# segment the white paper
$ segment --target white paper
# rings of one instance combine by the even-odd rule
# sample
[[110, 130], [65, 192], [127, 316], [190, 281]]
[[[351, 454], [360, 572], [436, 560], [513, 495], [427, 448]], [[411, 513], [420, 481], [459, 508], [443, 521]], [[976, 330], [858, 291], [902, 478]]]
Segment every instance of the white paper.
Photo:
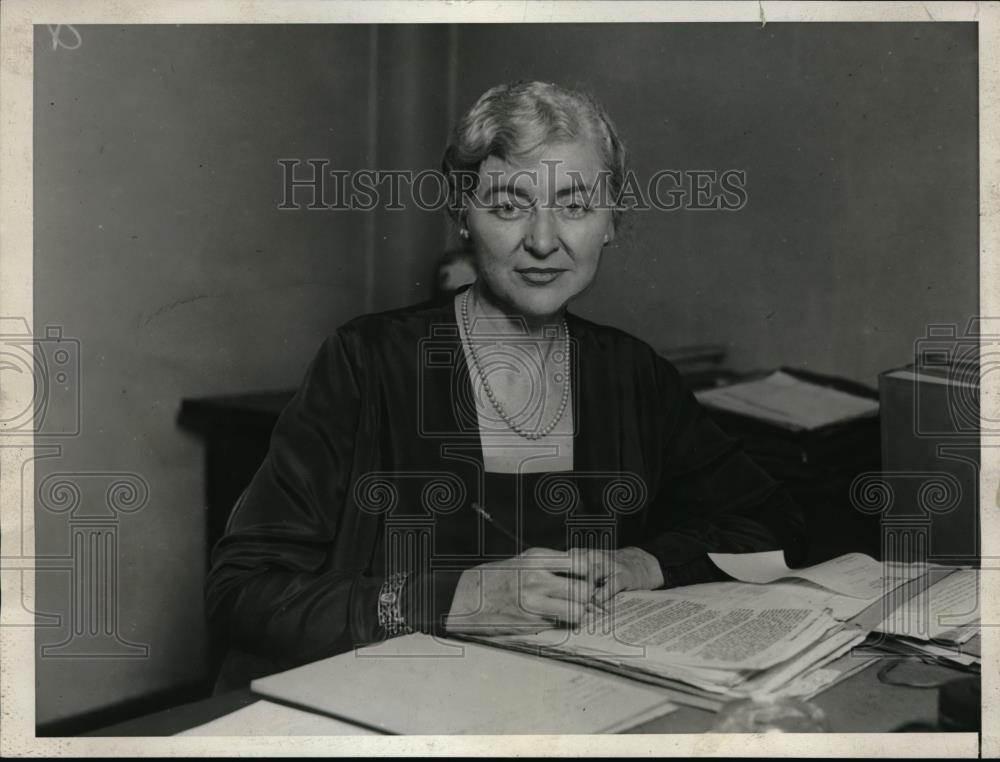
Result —
[[948, 639], [958, 644], [973, 638], [978, 630], [973, 625], [979, 621], [978, 570], [963, 570], [952, 572], [913, 597], [890, 613], [877, 629], [881, 632], [924, 640], [933, 639]]
[[[828, 612], [784, 597], [774, 590], [754, 586], [755, 595], [742, 596], [732, 587], [715, 588], [714, 583], [662, 591], [624, 592], [610, 602], [611, 613], [588, 622], [576, 632], [551, 630], [531, 635], [490, 638], [501, 646], [525, 649], [535, 647], [537, 653], [589, 658], [640, 678], [647, 676], [682, 682], [703, 691], [732, 697], [743, 695], [741, 686], [781, 664], [785, 669], [775, 680], [774, 689], [814, 665], [840, 643], [830, 638], [843, 628]], [[849, 639], [858, 639], [857, 631], [850, 632]]]
[[842, 656], [865, 639], [865, 634], [856, 631], [842, 630], [825, 639], [814, 647], [805, 651], [781, 665], [760, 675], [756, 680], [749, 681], [740, 691], [749, 695], [768, 693], [788, 695], [806, 695], [815, 692], [819, 686], [815, 684], [815, 678], [811, 681], [802, 680], [805, 676], [814, 673], [818, 668], [831, 662]]
[[834, 619], [845, 622], [872, 605], [872, 601], [844, 595], [827, 590], [809, 581], [793, 578], [765, 584], [743, 582], [723, 582], [705, 583], [688, 588], [701, 594], [747, 600], [764, 598], [775, 601], [784, 601], [790, 605], [810, 607], [819, 610], [829, 610]]
[[782, 661], [797, 648], [814, 641], [834, 624], [831, 615], [807, 606], [788, 605], [788, 601], [717, 601], [679, 587], [669, 591], [620, 593], [611, 603], [611, 614], [588, 623], [594, 632], [585, 629], [574, 633], [564, 630], [550, 630], [530, 636], [508, 636], [508, 639], [583, 653], [613, 657], [621, 660], [642, 659], [674, 669], [707, 669], [716, 671], [762, 669]]
[[802, 579], [837, 593], [870, 601], [874, 600], [924, 572], [926, 568], [919, 565], [886, 564], [860, 553], [850, 553], [805, 569], [790, 569], [785, 563], [783, 550], [756, 553], [736, 554], [708, 553], [709, 558], [723, 571], [738, 580], [760, 584], [791, 578]]
[[320, 736], [379, 735], [375, 731], [323, 715], [296, 709], [282, 704], [261, 700], [204, 724], [184, 731], [178, 734], [184, 736]]
[[696, 396], [705, 405], [778, 424], [787, 428], [810, 430], [834, 423], [876, 414], [879, 408], [876, 400], [857, 396], [799, 379], [781, 371], [777, 371], [764, 378], [700, 392]]
[[472, 643], [440, 640], [418, 634], [389, 639], [375, 648], [350, 652], [252, 682], [255, 693], [321, 711], [388, 732], [407, 734], [545, 734], [614, 732], [676, 709], [658, 689], [613, 675], [549, 659], [541, 659]]

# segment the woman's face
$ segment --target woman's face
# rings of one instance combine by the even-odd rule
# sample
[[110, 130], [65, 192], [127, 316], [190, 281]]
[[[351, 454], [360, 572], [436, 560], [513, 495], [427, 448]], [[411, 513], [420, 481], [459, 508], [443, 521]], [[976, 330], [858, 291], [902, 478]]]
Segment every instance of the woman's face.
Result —
[[589, 140], [547, 145], [521, 164], [491, 156], [480, 167], [478, 188], [467, 214], [467, 224], [474, 246], [480, 280], [487, 290], [485, 296], [503, 310], [528, 317], [543, 317], [555, 314], [595, 280], [603, 246], [614, 236], [612, 211], [597, 183], [607, 181], [605, 166]]

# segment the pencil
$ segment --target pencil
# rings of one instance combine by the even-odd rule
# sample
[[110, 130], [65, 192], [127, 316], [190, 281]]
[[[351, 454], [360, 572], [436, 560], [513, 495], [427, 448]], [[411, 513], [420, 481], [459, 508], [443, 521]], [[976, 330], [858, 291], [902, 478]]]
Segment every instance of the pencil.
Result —
[[523, 539], [518, 535], [512, 532], [492, 517], [486, 510], [482, 508], [478, 502], [472, 502], [472, 509], [481, 516], [496, 529], [509, 539], [515, 543], [516, 548], [523, 548], [524, 544]]
[[[495, 519], [475, 500], [472, 504], [472, 509], [506, 537], [514, 542], [517, 548], [524, 548], [524, 542], [520, 536], [512, 532]], [[591, 600], [588, 605], [592, 606], [607, 614], [611, 613], [606, 607]], [[607, 581], [607, 576], [598, 581], [598, 584], [602, 584]]]

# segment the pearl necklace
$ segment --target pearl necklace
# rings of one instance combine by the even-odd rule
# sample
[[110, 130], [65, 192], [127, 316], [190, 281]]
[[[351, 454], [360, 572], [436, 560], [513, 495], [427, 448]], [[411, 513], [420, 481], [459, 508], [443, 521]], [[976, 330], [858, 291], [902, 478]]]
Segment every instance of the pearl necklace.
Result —
[[462, 318], [470, 352], [476, 369], [488, 398], [497, 412], [512, 430], [522, 437], [531, 440], [536, 440], [544, 437], [550, 433], [561, 419], [569, 401], [570, 385], [570, 340], [567, 322], [563, 319], [564, 343], [563, 353], [564, 361], [564, 371], [561, 379], [558, 373], [555, 378], [556, 381], [564, 380], [561, 401], [554, 418], [543, 428], [536, 431], [526, 431], [509, 416], [487, 381], [486, 375], [483, 370], [473, 341], [468, 313], [468, 307], [469, 295], [472, 289], [468, 288], [465, 292], [462, 302]]

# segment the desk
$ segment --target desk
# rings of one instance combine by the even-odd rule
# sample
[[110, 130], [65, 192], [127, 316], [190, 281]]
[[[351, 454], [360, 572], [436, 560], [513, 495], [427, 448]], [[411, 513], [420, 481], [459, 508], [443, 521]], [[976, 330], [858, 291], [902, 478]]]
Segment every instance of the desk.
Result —
[[[932, 723], [936, 721], [938, 691], [931, 689], [922, 689], [885, 685], [877, 679], [877, 664], [821, 693], [813, 702], [825, 712], [830, 726], [835, 733], [889, 732], [907, 723], [920, 721]], [[223, 694], [87, 733], [86, 736], [169, 736], [220, 717], [259, 699], [247, 689]], [[716, 718], [714, 713], [688, 707], [680, 707], [677, 711], [635, 727], [628, 733], [700, 733], [709, 730]], [[945, 667], [915, 663], [906, 667], [910, 676], [919, 680], [936, 681], [962, 677], [964, 673]]]
[[[184, 400], [178, 423], [202, 436], [206, 444], [207, 536], [209, 549], [221, 535], [231, 508], [265, 456], [274, 422], [293, 394], [290, 390], [249, 395]], [[888, 686], [877, 681], [875, 668], [870, 668], [821, 694], [814, 702], [826, 712], [831, 727], [837, 732], [886, 732], [910, 722], [933, 722], [937, 715], [937, 691]], [[170, 735], [227, 714], [256, 700], [248, 691], [239, 691], [210, 698], [95, 731], [90, 735]], [[683, 707], [676, 712], [638, 727], [630, 732], [649, 733], [703, 732], [713, 725], [715, 714]], [[814, 524], [812, 533], [829, 543], [836, 533], [825, 525]], [[856, 544], [858, 535], [840, 513], [836, 522], [849, 528], [841, 539]], [[920, 670], [961, 676], [960, 672], [921, 664]], [[860, 548], [850, 545], [833, 552], [824, 546], [824, 558]], [[843, 485], [838, 483], [835, 488], [843, 492]], [[819, 511], [819, 519], [825, 518], [825, 512]], [[857, 511], [847, 516], [861, 516]]]

